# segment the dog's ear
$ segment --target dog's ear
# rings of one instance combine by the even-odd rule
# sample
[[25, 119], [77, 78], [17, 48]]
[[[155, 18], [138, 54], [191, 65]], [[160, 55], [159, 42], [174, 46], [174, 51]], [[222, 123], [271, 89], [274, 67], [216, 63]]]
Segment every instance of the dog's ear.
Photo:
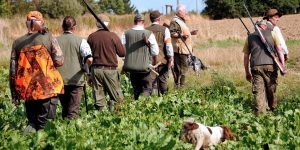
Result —
[[229, 128], [225, 126], [221, 126], [221, 127], [223, 130], [223, 137], [222, 142], [224, 142], [226, 140], [233, 140], [234, 139], [234, 135], [230, 128]]
[[199, 125], [196, 123], [185, 123], [183, 126], [184, 129], [187, 130], [194, 130], [199, 128]]

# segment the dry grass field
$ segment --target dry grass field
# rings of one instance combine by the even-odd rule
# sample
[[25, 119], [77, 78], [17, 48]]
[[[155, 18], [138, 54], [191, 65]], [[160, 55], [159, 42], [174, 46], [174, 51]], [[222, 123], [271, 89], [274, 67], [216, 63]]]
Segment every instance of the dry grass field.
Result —
[[[193, 37], [195, 54], [212, 68], [201, 76], [203, 81], [210, 77], [211, 72], [216, 72], [223, 73], [238, 80], [242, 85], [246, 84], [248, 85], [244, 79], [244, 72], [242, 62], [243, 55], [242, 50], [243, 44], [246, 37], [246, 31], [238, 19], [211, 20], [201, 16], [191, 15], [187, 18], [187, 22], [191, 29], [199, 29], [198, 35]], [[287, 81], [287, 83], [298, 83], [295, 81], [299, 76], [300, 66], [299, 61], [300, 55], [299, 51], [300, 47], [300, 31], [299, 26], [300, 14], [295, 15], [287, 15], [282, 17], [279, 25], [281, 28], [283, 34], [288, 41], [288, 46], [290, 50], [291, 57], [288, 63], [289, 73], [287, 76], [291, 76], [291, 81]], [[10, 19], [6, 19], [0, 18], [0, 60], [2, 60], [1, 65], [8, 65], [8, 60], [10, 56], [10, 51], [13, 40], [26, 33], [25, 22], [24, 17], [17, 17]], [[121, 16], [110, 16], [111, 21], [110, 30], [120, 35], [127, 29], [131, 27], [133, 23], [132, 24], [133, 15], [125, 15]], [[82, 37], [87, 38], [90, 33], [96, 31], [95, 22], [94, 18], [88, 15], [77, 18], [77, 30], [76, 34]], [[46, 19], [46, 25], [55, 36], [57, 36], [62, 32], [61, 27], [61, 19]], [[254, 31], [249, 18], [242, 18], [250, 30]], [[169, 23], [171, 19], [171, 16], [164, 16], [162, 19], [164, 23]], [[148, 17], [146, 15], [146, 24], [149, 25]], [[254, 18], [254, 20], [260, 19], [262, 18]]]

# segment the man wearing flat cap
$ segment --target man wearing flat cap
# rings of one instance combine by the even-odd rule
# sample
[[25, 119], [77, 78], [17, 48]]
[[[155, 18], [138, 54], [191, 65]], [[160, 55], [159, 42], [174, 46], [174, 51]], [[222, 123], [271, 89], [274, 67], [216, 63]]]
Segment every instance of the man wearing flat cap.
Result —
[[152, 11], [149, 16], [152, 23], [151, 26], [150, 26], [146, 28], [154, 33], [156, 40], [159, 46], [159, 53], [157, 58], [157, 62], [161, 62], [161, 64], [157, 68], [159, 75], [155, 80], [153, 83], [153, 89], [157, 88], [158, 93], [165, 94], [168, 90], [167, 82], [169, 71], [171, 67], [173, 64], [173, 56], [174, 56], [170, 33], [169, 29], [161, 25], [160, 24], [161, 19], [161, 15], [159, 11]]
[[279, 27], [277, 26], [281, 16], [283, 15], [276, 9], [269, 9], [265, 14], [264, 19], [268, 21], [267, 23], [269, 28], [274, 31], [278, 38], [280, 42], [281, 47], [282, 47], [285, 59], [285, 62], [288, 58], [288, 54], [289, 52], [283, 36]]
[[[269, 106], [271, 110], [275, 109], [277, 105], [277, 100], [275, 94], [276, 90], [278, 73], [278, 69], [272, 58], [268, 52], [265, 46], [262, 42], [259, 35], [258, 30], [249, 35], [245, 43], [243, 51], [244, 53], [244, 67], [247, 81], [252, 82], [252, 92], [254, 96], [254, 100], [256, 109], [255, 110], [255, 114], [258, 115], [261, 113], [266, 113], [267, 107]], [[280, 60], [283, 65], [285, 65], [281, 46], [278, 38], [274, 32], [267, 29], [267, 20], [263, 20], [256, 23], [259, 25], [259, 29], [267, 41], [273, 49], [277, 51]], [[250, 61], [250, 66], [248, 65]]]
[[131, 83], [133, 87], [134, 91], [134, 99], [137, 100], [141, 94], [146, 97], [151, 96], [152, 86], [153, 77], [151, 74], [151, 65], [156, 64], [156, 57], [159, 53], [159, 48], [156, 40], [154, 35], [151, 31], [144, 29], [144, 18], [141, 14], [137, 14], [134, 18], [134, 26], [130, 29], [124, 32], [121, 37], [122, 43], [126, 48], [126, 52], [123, 69], [125, 72], [129, 72], [130, 76]]
[[[119, 103], [124, 100], [123, 94], [121, 88], [120, 79], [120, 75], [117, 69], [118, 63], [117, 56], [121, 57], [125, 57], [125, 50], [123, 46], [119, 37], [115, 33], [104, 30], [100, 23], [97, 23], [98, 30], [95, 32], [89, 35], [88, 39], [88, 43], [89, 43], [92, 51], [93, 61], [91, 68], [91, 74], [90, 81], [92, 81], [93, 91], [93, 95], [95, 102], [94, 106], [98, 110], [103, 110], [107, 105], [105, 93], [109, 94], [110, 100], [108, 103], [110, 111], [113, 111], [114, 105]], [[102, 14], [98, 16], [104, 23], [107, 27], [110, 21], [107, 15]]]
[[55, 117], [58, 100], [57, 95], [63, 93], [63, 88], [64, 84], [61, 76], [56, 67], [62, 66], [64, 62], [63, 54], [57, 41], [46, 29], [44, 26], [44, 20], [42, 14], [37, 11], [30, 11], [26, 17], [26, 24], [28, 31], [28, 33], [14, 41], [12, 48], [10, 64], [10, 87], [12, 96], [12, 100], [15, 105], [19, 105], [20, 100], [24, 100], [28, 124], [24, 131], [24, 135], [44, 128], [48, 120]]

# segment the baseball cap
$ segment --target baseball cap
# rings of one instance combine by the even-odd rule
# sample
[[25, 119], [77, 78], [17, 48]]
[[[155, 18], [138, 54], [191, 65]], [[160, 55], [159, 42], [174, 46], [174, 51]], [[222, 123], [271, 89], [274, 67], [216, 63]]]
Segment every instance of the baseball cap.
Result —
[[27, 15], [27, 21], [28, 21], [32, 20], [32, 17], [36, 18], [36, 20], [43, 21], [43, 17], [42, 14], [38, 11], [30, 11]]

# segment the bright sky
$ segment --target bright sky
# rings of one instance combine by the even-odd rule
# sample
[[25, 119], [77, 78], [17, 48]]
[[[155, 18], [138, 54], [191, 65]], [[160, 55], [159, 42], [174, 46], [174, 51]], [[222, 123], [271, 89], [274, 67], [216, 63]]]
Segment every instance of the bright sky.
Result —
[[[158, 10], [161, 12], [165, 13], [165, 6], [166, 4], [171, 5], [173, 5], [173, 9], [175, 12], [177, 4], [177, 0], [131, 0], [131, 2], [139, 11], [140, 12], [146, 11], [150, 9], [154, 10]], [[179, 0], [179, 4], [182, 4], [186, 6], [188, 11], [196, 10], [196, 2], [197, 0]], [[205, 7], [204, 0], [198, 0], [198, 10], [200, 13], [204, 8]]]

